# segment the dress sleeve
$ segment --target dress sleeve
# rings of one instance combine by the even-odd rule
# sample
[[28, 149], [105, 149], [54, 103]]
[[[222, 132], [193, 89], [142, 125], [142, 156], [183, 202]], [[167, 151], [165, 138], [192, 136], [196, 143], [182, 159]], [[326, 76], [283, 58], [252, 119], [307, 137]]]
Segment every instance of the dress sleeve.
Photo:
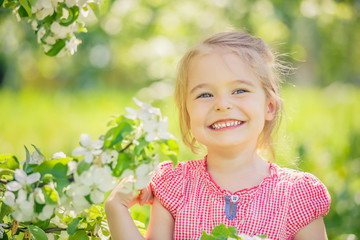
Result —
[[305, 173], [295, 184], [293, 188], [291, 199], [290, 209], [289, 224], [289, 230], [293, 235], [301, 229], [310, 223], [314, 220], [318, 218], [326, 216], [329, 210], [330, 206], [331, 198], [327, 189], [323, 183], [317, 178], [313, 175], [309, 173]]
[[178, 209], [182, 202], [183, 198], [184, 181], [184, 177], [181, 165], [180, 163], [176, 168], [173, 168], [173, 165], [171, 161], [167, 161], [161, 163], [157, 169], [151, 181], [150, 185], [153, 192], [155, 196], [160, 202], [172, 215], [175, 218]]

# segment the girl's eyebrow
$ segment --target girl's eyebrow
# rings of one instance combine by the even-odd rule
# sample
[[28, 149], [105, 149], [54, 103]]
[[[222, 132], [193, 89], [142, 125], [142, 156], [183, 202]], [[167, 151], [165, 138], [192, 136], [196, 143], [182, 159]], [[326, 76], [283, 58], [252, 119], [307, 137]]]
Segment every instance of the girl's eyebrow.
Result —
[[[247, 85], [251, 87], [255, 87], [254, 83], [250, 81], [246, 80], [238, 79], [239, 80], [234, 80], [229, 82], [228, 84], [230, 85], [237, 84], [242, 84]], [[209, 84], [205, 83], [200, 83], [202, 84], [199, 84], [194, 87], [190, 90], [190, 94], [191, 94], [197, 90], [202, 88], [206, 88]]]

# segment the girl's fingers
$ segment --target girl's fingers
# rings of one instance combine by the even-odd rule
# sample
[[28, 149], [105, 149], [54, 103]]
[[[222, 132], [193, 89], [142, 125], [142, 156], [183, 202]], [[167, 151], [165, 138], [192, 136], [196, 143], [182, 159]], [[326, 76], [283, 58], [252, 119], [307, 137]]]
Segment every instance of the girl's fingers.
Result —
[[153, 194], [151, 190], [150, 185], [148, 185], [148, 186], [140, 191], [139, 198], [139, 204], [141, 205], [148, 204], [152, 204], [153, 198]]

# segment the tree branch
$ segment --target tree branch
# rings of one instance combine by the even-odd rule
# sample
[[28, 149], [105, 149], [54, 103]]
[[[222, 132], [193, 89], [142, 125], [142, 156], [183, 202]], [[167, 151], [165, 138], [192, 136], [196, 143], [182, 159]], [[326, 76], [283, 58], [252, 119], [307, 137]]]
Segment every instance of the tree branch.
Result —
[[5, 179], [0, 179], [0, 183], [5, 184], [7, 184], [9, 182]]
[[132, 142], [131, 142], [123, 148], [120, 152], [122, 153], [128, 148], [132, 145]]

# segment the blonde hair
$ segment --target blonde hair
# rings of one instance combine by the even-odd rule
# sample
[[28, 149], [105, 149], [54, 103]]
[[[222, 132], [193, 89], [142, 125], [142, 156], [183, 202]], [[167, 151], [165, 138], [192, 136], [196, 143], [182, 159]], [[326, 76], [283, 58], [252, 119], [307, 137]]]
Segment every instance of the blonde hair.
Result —
[[267, 98], [271, 99], [274, 105], [274, 110], [275, 116], [273, 120], [265, 122], [264, 128], [259, 137], [257, 149], [263, 152], [269, 151], [274, 158], [275, 154], [273, 143], [272, 134], [275, 128], [281, 120], [282, 105], [282, 101], [279, 90], [281, 81], [277, 74], [278, 64], [275, 56], [263, 40], [245, 33], [239, 32], [223, 32], [214, 35], [206, 40], [190, 49], [183, 57], [179, 63], [175, 89], [175, 101], [179, 111], [180, 129], [183, 141], [195, 153], [199, 153], [201, 146], [193, 136], [190, 130], [190, 117], [187, 111], [186, 102], [188, 82], [188, 73], [192, 60], [197, 56], [208, 53], [217, 49], [230, 51], [236, 54], [248, 65], [255, 75], [260, 81], [266, 94]]

